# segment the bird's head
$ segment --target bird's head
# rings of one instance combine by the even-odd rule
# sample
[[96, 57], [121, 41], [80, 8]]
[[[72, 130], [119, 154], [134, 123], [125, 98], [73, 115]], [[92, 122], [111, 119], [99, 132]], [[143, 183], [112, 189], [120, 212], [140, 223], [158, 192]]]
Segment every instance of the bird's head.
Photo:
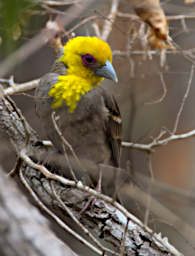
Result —
[[64, 63], [67, 68], [66, 75], [59, 75], [57, 78], [57, 83], [54, 84], [48, 94], [54, 98], [54, 101], [52, 106], [54, 109], [62, 106], [64, 101], [68, 108], [69, 108], [69, 112], [74, 112], [77, 105], [83, 95], [99, 85], [101, 81], [105, 78], [113, 80], [117, 83], [117, 78], [116, 74], [112, 65], [112, 53], [109, 45], [104, 41], [95, 37], [76, 37], [69, 40], [65, 46], [61, 55], [58, 60], [59, 61]]
[[116, 74], [112, 65], [112, 54], [110, 46], [104, 41], [96, 37], [76, 37], [69, 40], [65, 46], [62, 54], [59, 60], [63, 62], [67, 67], [67, 75], [75, 75], [79, 77], [83, 78], [91, 82], [95, 87], [105, 78], [113, 80], [116, 82], [118, 81]]

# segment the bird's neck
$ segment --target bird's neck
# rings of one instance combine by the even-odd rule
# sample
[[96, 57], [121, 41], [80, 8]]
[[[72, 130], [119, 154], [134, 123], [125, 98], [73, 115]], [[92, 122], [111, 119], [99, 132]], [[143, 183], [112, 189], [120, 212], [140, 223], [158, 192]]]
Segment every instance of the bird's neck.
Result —
[[99, 85], [100, 82], [95, 84], [94, 84], [92, 80], [90, 79], [83, 78], [79, 76], [71, 74], [67, 74], [67, 75], [58, 77], [58, 81], [52, 88], [49, 92], [49, 96], [52, 96], [54, 99], [53, 108], [55, 109], [61, 107], [65, 102], [65, 104], [68, 108], [70, 113], [74, 112], [78, 103], [83, 95], [84, 95], [91, 90], [95, 88]]
[[75, 66], [77, 65], [73, 65], [70, 67], [68, 67], [67, 71], [67, 75], [77, 77], [78, 80], [82, 80], [84, 82], [82, 83], [87, 83], [93, 85], [91, 86], [95, 88], [105, 79], [101, 77], [94, 74], [94, 71], [88, 68], [84, 67], [81, 65]]

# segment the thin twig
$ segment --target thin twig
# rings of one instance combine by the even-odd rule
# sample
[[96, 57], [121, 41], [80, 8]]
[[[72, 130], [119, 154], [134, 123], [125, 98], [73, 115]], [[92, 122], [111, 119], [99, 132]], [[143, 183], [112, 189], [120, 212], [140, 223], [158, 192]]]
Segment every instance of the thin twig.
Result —
[[[186, 50], [182, 50], [177, 48], [177, 49], [174, 50], [174, 52], [171, 50], [166, 50], [166, 54], [181, 54], [185, 56], [187, 55], [187, 56], [191, 54], [192, 54], [192, 51], [193, 53], [195, 49], [194, 48]], [[113, 56], [125, 57], [129, 57], [128, 56], [129, 53], [126, 51], [117, 50], [113, 50]], [[131, 53], [131, 55], [142, 55], [146, 54], [146, 51], [144, 50], [132, 50]], [[161, 51], [157, 50], [147, 50], [147, 53], [150, 55], [160, 55], [161, 53]]]
[[52, 115], [52, 119], [54, 126], [54, 127], [61, 139], [62, 143], [62, 145], [66, 159], [69, 166], [70, 171], [73, 178], [76, 182], [78, 181], [75, 175], [70, 162], [69, 159], [66, 148], [67, 147], [70, 151], [73, 156], [77, 162], [77, 163], [83, 171], [84, 173], [85, 171], [83, 169], [79, 159], [74, 151], [74, 150], [71, 145], [64, 137], [61, 131], [56, 122], [55, 117], [55, 112], [53, 112]]
[[41, 1], [39, 2], [45, 5], [52, 6], [56, 6], [60, 7], [58, 6], [63, 6], [75, 4], [78, 4], [82, 2], [81, 0], [64, 1], [58, 1], [54, 0], [56, 1], [48, 0], [43, 1], [45, 2]]
[[81, 26], [82, 26], [87, 23], [93, 20], [95, 20], [99, 17], [96, 15], [92, 16], [90, 16], [84, 19], [80, 22], [76, 24], [76, 25], [65, 33], [66, 35], [70, 35], [71, 34], [77, 29]]
[[175, 134], [177, 130], [181, 115], [186, 101], [189, 95], [189, 93], [191, 86], [194, 74], [194, 65], [192, 65], [191, 67], [190, 76], [189, 74], [189, 79], [185, 94], [184, 94], [179, 110], [177, 114], [176, 119], [174, 125], [174, 127], [172, 133]]
[[178, 15], [166, 16], [167, 20], [177, 20], [190, 19], [194, 19], [195, 17], [195, 15], [185, 14], [187, 15]]
[[186, 133], [180, 134], [173, 134], [166, 138], [161, 140], [155, 140], [148, 144], [143, 144], [128, 142], [123, 141], [122, 144], [123, 147], [132, 148], [143, 151], [147, 151], [151, 152], [155, 149], [153, 148], [160, 146], [165, 145], [170, 142], [183, 139], [189, 138], [195, 136], [195, 130], [192, 130]]
[[166, 96], [167, 92], [167, 89], [166, 84], [164, 80], [164, 77], [162, 72], [160, 72], [160, 79], [162, 86], [163, 92], [159, 99], [149, 102], [144, 103], [147, 105], [152, 104], [157, 104], [163, 101]]
[[147, 225], [148, 225], [149, 221], [149, 217], [151, 208], [152, 197], [151, 196], [151, 189], [154, 182], [154, 176], [152, 166], [152, 157], [151, 152], [149, 152], [147, 153], [148, 163], [148, 167], [150, 174], [150, 181], [147, 193], [147, 197], [146, 208], [144, 219], [144, 224]]
[[101, 38], [106, 41], [108, 38], [112, 30], [112, 24], [114, 23], [117, 13], [120, 0], [112, 0], [112, 3], [110, 12], [107, 18], [104, 23]]
[[21, 166], [22, 168], [23, 160], [19, 157], [16, 162], [16, 164], [14, 168], [8, 173], [8, 176], [13, 178], [14, 177], [19, 173]]
[[99, 28], [97, 22], [93, 22], [95, 23], [92, 23], [92, 26], [97, 37], [100, 38], [101, 38], [101, 33]]
[[[185, 14], [187, 15], [174, 15], [166, 16], [166, 19], [170, 21], [173, 20], [191, 19], [194, 19], [195, 17], [195, 15], [191, 15]], [[118, 17], [127, 18], [134, 20], [138, 20], [142, 21], [141, 20], [137, 15], [133, 14], [118, 12], [117, 11], [117, 15]]]
[[55, 112], [51, 112], [53, 113], [51, 115], [54, 127], [60, 138], [61, 138], [62, 146], [64, 152], [63, 152], [66, 158], [67, 164], [68, 162], [69, 169], [73, 179], [74, 179], [74, 181], [78, 182], [78, 181], [72, 168], [67, 152], [66, 147], [68, 147], [68, 148], [73, 150], [71, 146], [68, 142], [64, 137], [57, 124], [55, 118]]
[[[24, 83], [19, 84], [15, 83], [15, 86], [9, 87], [4, 89], [3, 91], [3, 95], [14, 95], [14, 94], [30, 90], [34, 89], [38, 86], [40, 79], [37, 79]], [[10, 86], [10, 80], [4, 79], [4, 83], [7, 82]]]

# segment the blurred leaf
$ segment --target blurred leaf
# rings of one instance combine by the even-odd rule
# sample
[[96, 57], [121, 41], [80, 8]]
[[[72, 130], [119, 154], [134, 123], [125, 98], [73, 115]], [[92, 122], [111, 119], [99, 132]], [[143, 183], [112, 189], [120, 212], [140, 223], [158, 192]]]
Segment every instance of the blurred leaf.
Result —
[[8, 48], [17, 40], [21, 37], [23, 27], [28, 25], [29, 21], [30, 21], [31, 13], [34, 7], [33, 0], [4, 0], [0, 2], [0, 35], [1, 35], [4, 46], [8, 46]]
[[195, 3], [195, 0], [185, 0], [185, 3], [188, 4]]
[[16, 23], [14, 27], [13, 25], [13, 32], [12, 37], [13, 35], [13, 40], [18, 40], [19, 36], [20, 37], [22, 33], [20, 25], [17, 23], [17, 25]]

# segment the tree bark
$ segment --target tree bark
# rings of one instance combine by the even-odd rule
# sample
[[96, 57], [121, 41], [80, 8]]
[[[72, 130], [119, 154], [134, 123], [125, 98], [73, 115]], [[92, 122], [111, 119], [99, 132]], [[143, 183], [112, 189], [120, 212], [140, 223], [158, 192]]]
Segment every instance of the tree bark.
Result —
[[[129, 219], [118, 209], [114, 205], [107, 203], [102, 200], [96, 200], [93, 206], [88, 209], [81, 215], [80, 213], [88, 197], [87, 193], [73, 187], [66, 187], [58, 182], [51, 181], [59, 197], [72, 213], [88, 230], [92, 232], [95, 238], [106, 246], [117, 252], [122, 249], [121, 242], [123, 240], [125, 255], [182, 255], [173, 247], [169, 243], [162, 239], [157, 237], [153, 232], [149, 232], [149, 228], [145, 228], [143, 224], [136, 223], [135, 218]], [[2, 234], [0, 239], [2, 250], [6, 256], [15, 255], [8, 252], [9, 246], [12, 251], [16, 250], [19, 255], [24, 255], [27, 249], [30, 255], [39, 255], [40, 251], [44, 255], [60, 255], [61, 249], [68, 252], [63, 255], [75, 255], [68, 248], [68, 246], [62, 245], [56, 237], [49, 231], [45, 220], [38, 215], [37, 211], [24, 200], [11, 182], [7, 180], [2, 176], [0, 182], [1, 220], [4, 224], [0, 230]], [[8, 98], [2, 97], [0, 101], [0, 128], [13, 144], [17, 154], [20, 155], [20, 151], [24, 148], [30, 153], [33, 146], [38, 139], [36, 134], [25, 120], [20, 112], [12, 101]], [[15, 169], [22, 169], [25, 179], [37, 196], [41, 202], [45, 204], [50, 210], [64, 222], [67, 221], [67, 213], [64, 208], [55, 197], [51, 188], [51, 182], [40, 172], [31, 168], [26, 163], [22, 163]], [[73, 228], [73, 220], [69, 218], [68, 225]], [[83, 234], [79, 227], [76, 232]], [[126, 229], [125, 239], [121, 239]], [[112, 255], [106, 253], [100, 248], [104, 255]], [[30, 140], [26, 138], [30, 132]], [[36, 219], [37, 214], [40, 218], [40, 221]], [[58, 227], [58, 225], [53, 221], [51, 222]], [[125, 226], [128, 220], [128, 227]], [[52, 249], [56, 253], [51, 253]]]

